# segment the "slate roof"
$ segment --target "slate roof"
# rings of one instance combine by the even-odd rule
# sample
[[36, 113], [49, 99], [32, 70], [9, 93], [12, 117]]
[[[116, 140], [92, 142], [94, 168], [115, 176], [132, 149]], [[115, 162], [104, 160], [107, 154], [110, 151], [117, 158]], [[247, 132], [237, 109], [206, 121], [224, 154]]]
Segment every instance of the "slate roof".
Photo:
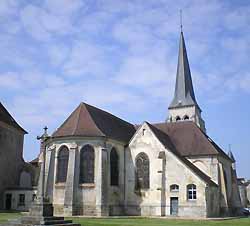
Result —
[[15, 120], [10, 114], [7, 110], [0, 101], [0, 121], [1, 121], [21, 131], [25, 134], [27, 134], [27, 133]]
[[159, 129], [147, 122], [146, 122], [147, 124], [159, 140], [163, 145], [165, 147], [169, 150], [188, 167], [197, 175], [204, 181], [208, 184], [212, 186], [218, 186], [216, 183], [211, 180], [211, 178], [204, 173], [198, 168], [188, 160], [179, 153], [176, 149], [174, 145], [168, 135]]
[[175, 91], [174, 97], [170, 105], [169, 104], [169, 109], [174, 108], [176, 108], [186, 106], [192, 106], [196, 105], [199, 108], [198, 104], [197, 104], [194, 92], [191, 75], [188, 59], [187, 54], [184, 38], [183, 32], [181, 32], [180, 36], [179, 51], [178, 62], [176, 78]]
[[85, 103], [81, 103], [71, 114], [66, 120], [52, 135], [54, 137], [76, 136], [99, 137], [106, 137], [121, 141], [127, 143], [134, 134], [135, 132], [135, 126], [107, 112]]
[[220, 155], [229, 160], [232, 161], [230, 157], [209, 137], [193, 122], [189, 121], [180, 121], [182, 122], [170, 123], [158, 123], [153, 125], [163, 132], [168, 135], [176, 148], [181, 155], [185, 157], [199, 156], [216, 155]]

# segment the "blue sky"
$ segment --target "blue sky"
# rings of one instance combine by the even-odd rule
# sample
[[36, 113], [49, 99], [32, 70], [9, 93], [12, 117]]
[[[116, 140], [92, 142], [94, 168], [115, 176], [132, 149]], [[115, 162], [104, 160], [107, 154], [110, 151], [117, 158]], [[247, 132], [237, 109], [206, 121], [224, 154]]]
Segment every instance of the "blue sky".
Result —
[[47, 124], [50, 132], [54, 131], [78, 105], [82, 101], [97, 106], [133, 123], [140, 123], [145, 120], [152, 122], [164, 121], [167, 117], [167, 108], [173, 96], [176, 71], [179, 36], [179, 9], [183, 10], [184, 33], [197, 101], [202, 109], [208, 133], [226, 152], [230, 143], [237, 162], [238, 176], [250, 178], [250, 118], [250, 108], [249, 104], [250, 92], [250, 3], [246, 1], [228, 1], [214, 0], [178, 1], [152, 0], [44, 0], [0, 0], [0, 91], [1, 101], [15, 118], [29, 133], [25, 138], [24, 155], [26, 160], [30, 160], [38, 156], [39, 144], [36, 140], [36, 136], [42, 134], [42, 128]]

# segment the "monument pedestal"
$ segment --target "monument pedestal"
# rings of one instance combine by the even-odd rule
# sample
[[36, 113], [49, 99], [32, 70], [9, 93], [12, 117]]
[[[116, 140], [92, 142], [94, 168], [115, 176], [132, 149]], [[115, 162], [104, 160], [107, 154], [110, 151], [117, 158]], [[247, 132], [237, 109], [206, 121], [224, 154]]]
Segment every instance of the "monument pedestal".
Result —
[[7, 222], [1, 225], [2, 226], [42, 226], [46, 225], [57, 226], [80, 226], [80, 224], [73, 223], [72, 220], [65, 220], [64, 217], [57, 217], [53, 216], [53, 206], [51, 203], [41, 202], [42, 203], [37, 202], [32, 205], [29, 214], [30, 215], [24, 216], [18, 219], [10, 220]]

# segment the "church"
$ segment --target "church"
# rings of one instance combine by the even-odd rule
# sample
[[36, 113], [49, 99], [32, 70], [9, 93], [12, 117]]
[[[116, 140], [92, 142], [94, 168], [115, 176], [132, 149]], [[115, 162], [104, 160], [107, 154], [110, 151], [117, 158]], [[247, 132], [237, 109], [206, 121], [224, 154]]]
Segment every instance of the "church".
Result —
[[51, 136], [46, 143], [46, 169], [45, 174], [46, 194], [49, 199], [53, 203], [55, 214], [60, 215], [116, 216], [120, 215], [165, 216], [171, 215], [185, 217], [212, 217], [236, 214], [241, 207], [240, 197], [237, 185], [237, 178], [234, 159], [232, 153], [226, 154], [206, 133], [205, 123], [201, 115], [201, 110], [195, 97], [184, 38], [182, 31], [180, 37], [178, 62], [174, 97], [168, 108], [169, 116], [166, 121], [154, 124], [145, 121], [141, 125], [136, 126], [107, 112], [85, 103], [81, 103]]
[[[166, 121], [152, 124], [146, 121], [139, 125], [134, 125], [107, 112], [85, 103], [81, 103], [47, 140], [42, 146], [38, 161], [42, 163], [43, 159], [42, 151], [46, 150], [45, 169], [45, 194], [53, 205], [55, 215], [106, 216], [163, 216], [198, 217], [202, 218], [237, 215], [242, 207], [237, 182], [237, 177], [234, 158], [231, 152], [227, 154], [210, 138], [206, 132], [205, 122], [202, 118], [201, 111], [195, 96], [183, 33], [181, 30], [175, 89], [174, 96], [168, 108], [169, 115]], [[42, 180], [41, 173], [38, 182], [38, 187]]]

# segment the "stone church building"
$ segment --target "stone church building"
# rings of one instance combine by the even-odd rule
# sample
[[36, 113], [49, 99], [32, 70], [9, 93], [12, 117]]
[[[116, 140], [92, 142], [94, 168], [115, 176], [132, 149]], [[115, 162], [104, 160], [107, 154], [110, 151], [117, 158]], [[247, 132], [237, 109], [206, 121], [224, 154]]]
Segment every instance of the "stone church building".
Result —
[[[107, 112], [82, 102], [52, 135], [47, 140], [42, 146], [42, 151], [46, 150], [45, 169], [45, 192], [48, 199], [52, 202], [55, 215], [77, 215], [100, 216], [129, 215], [152, 216], [209, 217], [236, 215], [241, 207], [241, 202], [237, 182], [235, 163], [232, 153], [226, 154], [207, 134], [204, 120], [201, 115], [201, 110], [195, 97], [184, 39], [183, 32], [181, 32], [175, 90], [174, 97], [168, 108], [169, 116], [166, 121], [153, 124], [146, 122], [136, 126]], [[37, 183], [36, 168], [33, 164], [25, 164], [21, 157], [23, 136], [26, 132], [13, 121], [8, 123], [0, 122], [0, 143], [3, 128], [13, 133], [20, 150], [16, 158], [18, 163], [11, 171], [16, 179], [15, 183], [4, 187], [0, 183], [0, 205], [7, 202], [1, 202], [2, 195], [5, 189], [5, 201], [12, 195], [16, 195], [21, 190], [33, 197], [36, 192], [35, 184], [41, 185], [42, 176]], [[38, 159], [32, 162], [37, 165], [43, 161], [41, 152]], [[19, 172], [26, 172], [26, 180], [21, 180]], [[31, 176], [27, 183], [27, 171]], [[1, 168], [0, 177], [5, 176]], [[19, 190], [14, 187], [19, 184]]]
[[46, 143], [46, 169], [45, 174], [46, 194], [49, 199], [53, 203], [55, 214], [74, 215], [88, 215], [99, 216], [122, 215], [163, 216], [173, 215], [184, 217], [213, 217], [237, 214], [241, 204], [237, 183], [235, 161], [231, 152], [228, 156], [206, 133], [205, 123], [201, 115], [201, 110], [195, 97], [184, 39], [182, 31], [180, 37], [178, 62], [174, 97], [169, 106], [169, 116], [166, 122], [152, 124], [145, 122], [136, 126], [117, 117], [107, 112], [82, 102], [66, 120], [51, 136]]

